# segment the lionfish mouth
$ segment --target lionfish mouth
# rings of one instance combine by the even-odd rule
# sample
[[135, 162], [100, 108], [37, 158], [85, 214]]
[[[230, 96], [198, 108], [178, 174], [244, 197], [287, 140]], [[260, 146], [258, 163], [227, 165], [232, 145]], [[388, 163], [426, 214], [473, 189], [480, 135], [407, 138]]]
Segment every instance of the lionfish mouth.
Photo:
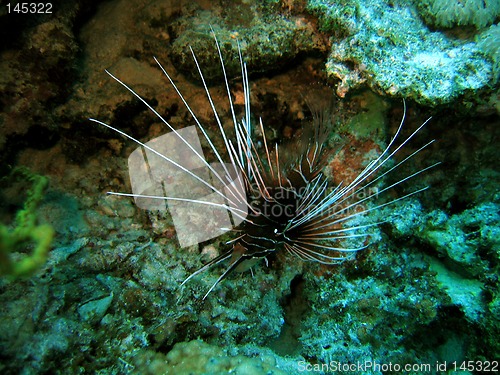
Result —
[[[197, 131], [203, 135], [219, 163], [208, 163], [199, 149], [185, 132], [175, 129], [149, 104], [125, 83], [106, 70], [109, 75], [134, 95], [173, 132], [168, 135], [190, 152], [201, 168], [194, 169], [185, 164], [183, 159], [166, 151], [159, 143], [144, 143], [120, 130], [96, 119], [90, 120], [114, 131], [138, 144], [142, 153], [148, 153], [148, 159], [156, 158], [172, 170], [171, 174], [180, 174], [208, 190], [214, 199], [198, 199], [182, 194], [167, 194], [169, 177], [164, 174], [158, 182], [160, 194], [107, 192], [113, 195], [133, 197], [140, 208], [139, 202], [167, 201], [170, 208], [175, 204], [188, 204], [193, 209], [218, 211], [229, 215], [229, 227], [219, 227], [219, 234], [228, 231], [235, 232], [235, 237], [227, 243], [229, 249], [207, 263], [184, 280], [181, 286], [197, 275], [215, 265], [228, 261], [228, 266], [203, 297], [204, 300], [221, 280], [245, 260], [265, 257], [274, 252], [283, 250], [306, 261], [313, 261], [325, 264], [335, 264], [347, 259], [349, 255], [370, 246], [370, 228], [386, 221], [363, 222], [358, 218], [426, 190], [427, 186], [386, 202], [376, 202], [381, 194], [413, 178], [440, 163], [434, 164], [398, 179], [390, 185], [382, 188], [369, 190], [385, 176], [397, 171], [399, 167], [431, 144], [432, 140], [396, 164], [387, 163], [426, 125], [429, 119], [403, 140], [399, 141], [406, 110], [405, 103], [403, 117], [396, 132], [385, 149], [364, 168], [353, 180], [334, 186], [323, 172], [330, 151], [325, 146], [329, 131], [328, 120], [320, 113], [313, 114], [314, 134], [304, 143], [307, 147], [299, 148], [293, 161], [283, 162], [280, 158], [280, 147], [268, 144], [262, 119], [257, 122], [262, 138], [259, 146], [252, 136], [254, 127], [250, 105], [250, 89], [247, 69], [238, 44], [244, 99], [244, 114], [241, 120], [237, 119], [233, 104], [229, 83], [219, 43], [214, 33], [214, 38], [219, 57], [234, 127], [235, 139], [229, 139], [223, 128], [221, 119], [214, 104], [195, 53], [190, 49], [224, 144], [224, 151], [219, 151], [168, 73], [155, 57], [156, 62], [173, 87], [196, 122]], [[343, 246], [346, 240], [357, 243], [357, 246]], [[360, 198], [361, 191], [373, 191]], [[134, 181], [130, 170], [132, 186]]]

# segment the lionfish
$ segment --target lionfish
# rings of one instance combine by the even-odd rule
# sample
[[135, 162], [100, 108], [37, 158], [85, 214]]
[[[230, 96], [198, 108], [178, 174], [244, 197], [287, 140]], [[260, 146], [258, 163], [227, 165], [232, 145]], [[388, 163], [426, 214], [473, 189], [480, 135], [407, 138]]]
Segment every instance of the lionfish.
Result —
[[[171, 77], [155, 56], [154, 59], [195, 121], [198, 130], [206, 140], [218, 163], [208, 163], [199, 148], [194, 145], [193, 138], [174, 128], [144, 99], [130, 87], [106, 69], [106, 73], [136, 97], [170, 129], [175, 140], [195, 158], [199, 168], [191, 168], [185, 164], [185, 158], [172, 156], [160, 143], [145, 143], [108, 124], [95, 119], [90, 120], [110, 129], [135, 142], [150, 158], [155, 157], [170, 167], [170, 172], [163, 173], [160, 194], [150, 194], [107, 192], [113, 195], [133, 197], [137, 201], [141, 199], [168, 201], [169, 206], [175, 203], [189, 203], [193, 207], [199, 206], [202, 211], [208, 208], [229, 212], [231, 227], [219, 227], [220, 233], [232, 231], [237, 235], [225, 244], [230, 247], [184, 279], [181, 285], [213, 266], [228, 261], [227, 267], [204, 295], [203, 300], [232, 271], [243, 262], [256, 258], [265, 258], [272, 253], [283, 250], [305, 261], [313, 261], [329, 265], [336, 264], [348, 258], [352, 254], [370, 246], [370, 228], [379, 225], [384, 221], [352, 224], [353, 219], [395, 203], [426, 190], [428, 185], [387, 202], [367, 204], [375, 201], [383, 193], [415, 177], [438, 164], [434, 164], [398, 179], [394, 183], [380, 189], [372, 189], [360, 199], [359, 193], [376, 184], [433, 142], [432, 140], [397, 163], [389, 162], [427, 123], [428, 119], [397, 145], [405, 117], [406, 107], [403, 100], [404, 113], [397, 130], [386, 147], [351, 181], [333, 186], [323, 170], [327, 164], [328, 151], [325, 146], [329, 130], [327, 121], [321, 113], [313, 111], [313, 133], [303, 149], [297, 148], [294, 160], [285, 162], [280, 159], [280, 146], [268, 144], [262, 119], [258, 120], [262, 141], [254, 141], [250, 97], [249, 74], [238, 42], [238, 50], [244, 100], [244, 114], [241, 120], [237, 119], [225, 64], [218, 40], [212, 30], [219, 58], [234, 128], [235, 140], [230, 139], [226, 133], [196, 55], [190, 46], [190, 50], [224, 145], [224, 150], [220, 152]], [[173, 169], [205, 188], [218, 199], [197, 199], [166, 194], [168, 182]], [[359, 246], [343, 246], [348, 239], [359, 239]]]

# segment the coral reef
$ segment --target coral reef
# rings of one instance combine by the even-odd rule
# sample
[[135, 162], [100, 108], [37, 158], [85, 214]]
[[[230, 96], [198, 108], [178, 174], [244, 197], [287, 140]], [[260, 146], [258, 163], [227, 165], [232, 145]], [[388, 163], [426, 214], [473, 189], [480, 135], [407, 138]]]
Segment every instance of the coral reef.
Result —
[[500, 77], [500, 25], [496, 24], [491, 26], [487, 29], [481, 33], [476, 36], [476, 42], [481, 52], [490, 59], [493, 63], [493, 71], [494, 83], [497, 83]]
[[484, 277], [489, 267], [484, 257], [492, 257], [493, 262], [496, 263], [500, 260], [498, 252], [500, 249], [500, 223], [499, 208], [498, 204], [492, 203], [484, 203], [449, 218], [445, 216], [434, 219], [432, 227], [427, 230], [425, 235], [427, 240], [434, 247], [452, 260], [463, 270], [475, 277]]
[[216, 346], [209, 345], [200, 340], [177, 343], [167, 355], [164, 355], [153, 352], [147, 352], [141, 353], [134, 361], [133, 366], [141, 369], [141, 373], [146, 374], [218, 374], [229, 373], [239, 375], [265, 374], [282, 375], [287, 373], [276, 367], [276, 360], [271, 356], [261, 356], [258, 358], [253, 358], [241, 355], [230, 356], [226, 354], [224, 350]]
[[[0, 51], [0, 115], [1, 173], [7, 175], [7, 165], [25, 166], [51, 183], [46, 190], [38, 179], [43, 198], [30, 200], [30, 219], [20, 221], [53, 229], [52, 250], [37, 260], [37, 272], [14, 281], [0, 276], [0, 370], [1, 374], [94, 373], [106, 374], [163, 373], [303, 373], [317, 365], [318, 373], [328, 373], [327, 361], [426, 364], [447, 361], [492, 361], [498, 358], [500, 327], [498, 172], [498, 25], [493, 21], [474, 20], [472, 27], [455, 20], [451, 30], [429, 29], [413, 0], [273, 1], [196, 2], [119, 0], [88, 2], [61, 0], [54, 16], [14, 18], [0, 10], [0, 32], [14, 31]], [[406, 99], [406, 122], [402, 131], [409, 134], [432, 114], [433, 118], [415, 140], [404, 146], [409, 155], [432, 138], [438, 140], [408, 167], [416, 170], [439, 160], [443, 164], [414, 183], [415, 187], [430, 186], [424, 193], [385, 209], [372, 219], [385, 222], [373, 235], [374, 242], [351, 261], [330, 268], [280, 256], [231, 276], [204, 301], [200, 300], [220, 273], [208, 272], [179, 287], [184, 278], [224, 249], [226, 236], [182, 250], [177, 244], [172, 218], [166, 213], [140, 211], [130, 200], [105, 195], [107, 191], [129, 191], [126, 159], [136, 146], [88, 122], [87, 117], [100, 118], [144, 141], [169, 131], [104, 73], [105, 68], [132, 86], [177, 129], [194, 122], [154, 62], [153, 55], [162, 62], [211, 134], [216, 126], [196, 71], [190, 71], [191, 52], [185, 48], [192, 44], [203, 70], [214, 68], [214, 50], [205, 44], [209, 21], [219, 35], [229, 66], [238, 60], [233, 53], [237, 35], [250, 65], [254, 118], [262, 117], [270, 142], [285, 143], [307, 128], [312, 113], [306, 102], [333, 102], [334, 131], [328, 142], [334, 152], [326, 170], [334, 182], [348, 180], [388, 143], [403, 116], [402, 97]], [[31, 188], [23, 181], [6, 187], [0, 210], [5, 223], [14, 223], [16, 210], [29, 202], [17, 187]], [[222, 115], [223, 126], [231, 120], [224, 87], [216, 80], [220, 74], [213, 69], [209, 90]], [[0, 261], [3, 270], [31, 256], [22, 246]], [[243, 88], [231, 74], [232, 94], [239, 117]], [[408, 192], [395, 188], [394, 199]], [[12, 234], [14, 224], [1, 230]]]
[[[54, 112], [54, 108], [65, 100], [70, 90], [68, 83], [74, 79], [75, 73], [74, 65], [78, 50], [72, 28], [80, 8], [77, 2], [62, 4], [53, 17], [37, 16], [22, 18], [16, 23], [16, 14], [0, 14], [2, 26], [2, 38], [6, 41], [5, 45], [21, 45], [18, 49], [10, 48], [2, 49], [0, 53], [0, 100], [1, 109], [0, 120], [2, 127], [0, 134], [0, 145], [2, 149], [0, 156], [2, 166], [13, 162], [18, 150], [25, 147], [32, 147], [40, 149], [52, 147], [59, 138], [57, 130], [57, 117]], [[25, 29], [18, 30], [21, 25]]]
[[415, 1], [420, 14], [427, 24], [440, 28], [448, 28], [458, 26], [474, 26], [479, 29], [492, 24], [500, 15], [500, 0], [469, 0], [461, 1], [439, 0], [424, 0], [422, 1]]
[[[361, 357], [366, 360], [373, 359], [381, 363], [433, 363], [444, 358], [439, 358], [430, 350], [426, 351], [418, 348], [421, 336], [427, 336], [431, 340], [439, 340], [440, 335], [431, 335], [432, 327], [437, 324], [439, 313], [441, 295], [434, 279], [428, 271], [428, 265], [421, 255], [404, 251], [399, 254], [392, 254], [379, 247], [368, 256], [367, 262], [362, 269], [346, 268], [331, 276], [319, 277], [306, 276], [306, 293], [310, 299], [310, 310], [303, 321], [302, 334], [299, 338], [306, 356], [315, 358], [319, 363], [357, 363]], [[393, 285], [387, 284], [387, 279], [398, 280]], [[453, 359], [459, 361], [464, 358], [457, 357]], [[444, 328], [446, 322], [440, 321]]]
[[416, 16], [411, 2], [407, 1], [388, 2], [379, 0], [336, 2], [325, 0], [310, 0], [307, 8], [318, 16], [318, 20], [323, 28], [334, 35], [339, 34], [334, 40], [327, 64], [327, 73], [334, 80], [341, 80], [336, 92], [342, 98], [351, 90], [365, 83], [378, 92], [390, 96], [401, 96], [412, 99], [422, 104], [434, 106], [449, 103], [466, 94], [485, 88], [494, 81], [491, 63], [481, 56], [480, 45], [475, 44], [473, 38], [463, 40], [449, 37], [446, 34], [432, 31]]
[[424, 213], [420, 204], [410, 202], [398, 208], [401, 213], [394, 226], [398, 235], [408, 236], [413, 235], [421, 241], [430, 245], [434, 252], [427, 260], [439, 286], [449, 297], [451, 304], [458, 307], [470, 323], [480, 328], [484, 339], [496, 353], [500, 348], [496, 339], [500, 331], [499, 320], [495, 312], [495, 307], [498, 302], [499, 289], [498, 282], [498, 266], [500, 262], [500, 246], [499, 237], [500, 219], [498, 202], [490, 202], [479, 204], [473, 208], [464, 211], [449, 218], [446, 213], [440, 210]]
[[314, 32], [313, 28], [300, 17], [283, 17], [270, 11], [271, 9], [258, 3], [223, 3], [208, 10], [194, 9], [168, 26], [173, 39], [171, 57], [180, 69], [198, 80], [199, 75], [188, 48], [192, 48], [203, 71], [205, 78], [212, 81], [216, 79], [220, 81], [223, 77], [218, 67], [219, 59], [212, 41], [211, 29], [215, 32], [226, 56], [231, 56], [225, 60], [226, 69], [231, 76], [237, 75], [240, 69], [238, 55], [237, 41], [247, 64], [249, 71], [253, 73], [279, 69], [299, 54], [309, 52], [318, 51], [323, 48], [322, 41]]

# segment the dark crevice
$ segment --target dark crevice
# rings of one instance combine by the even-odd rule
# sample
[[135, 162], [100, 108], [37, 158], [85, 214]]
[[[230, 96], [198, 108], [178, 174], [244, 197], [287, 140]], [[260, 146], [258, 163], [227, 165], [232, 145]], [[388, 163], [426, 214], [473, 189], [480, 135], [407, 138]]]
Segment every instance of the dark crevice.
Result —
[[302, 321], [309, 307], [304, 292], [305, 281], [302, 275], [298, 275], [290, 282], [290, 293], [282, 299], [281, 303], [284, 313], [285, 322], [282, 328], [280, 336], [268, 344], [268, 347], [278, 354], [284, 356], [288, 355], [293, 356], [298, 355], [301, 351], [302, 346], [298, 340], [301, 334]]

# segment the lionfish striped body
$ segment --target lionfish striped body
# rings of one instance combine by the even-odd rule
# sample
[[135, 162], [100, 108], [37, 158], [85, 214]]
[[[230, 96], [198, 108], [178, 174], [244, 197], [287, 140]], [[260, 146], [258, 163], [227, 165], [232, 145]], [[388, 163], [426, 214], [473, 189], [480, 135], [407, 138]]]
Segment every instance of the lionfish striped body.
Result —
[[[228, 242], [229, 249], [210, 261], [183, 281], [181, 286], [193, 277], [213, 266], [225, 261], [229, 263], [225, 270], [204, 296], [204, 299], [225, 276], [245, 260], [265, 257], [274, 252], [283, 250], [306, 261], [315, 261], [325, 264], [334, 264], [346, 259], [348, 255], [369, 246], [369, 228], [382, 223], [348, 224], [355, 218], [421, 192], [425, 187], [385, 203], [374, 204], [369, 208], [364, 204], [373, 201], [382, 193], [413, 178], [433, 166], [422, 169], [362, 198], [357, 198], [358, 193], [374, 185], [383, 177], [392, 172], [432, 142], [428, 143], [395, 165], [388, 168], [388, 162], [427, 122], [423, 124], [397, 146], [395, 144], [403, 124], [404, 116], [395, 135], [378, 157], [370, 162], [353, 181], [332, 187], [329, 180], [322, 171], [326, 164], [328, 152], [324, 147], [328, 134], [328, 125], [321, 113], [316, 113], [314, 117], [314, 133], [307, 142], [307, 147], [300, 150], [293, 162], [283, 162], [280, 158], [280, 151], [277, 144], [273, 147], [267, 143], [262, 119], [257, 123], [263, 138], [259, 145], [253, 139], [248, 72], [240, 52], [241, 71], [245, 104], [245, 115], [240, 121], [236, 117], [222, 54], [217, 39], [213, 36], [218, 51], [234, 127], [235, 140], [228, 139], [195, 54], [191, 51], [224, 144], [224, 151], [219, 151], [169, 75], [157, 59], [155, 61], [168, 79], [193, 117], [200, 133], [204, 136], [221, 167], [216, 168], [206, 162], [203, 156], [152, 107], [131, 88], [107, 71], [109, 75], [145, 104], [200, 160], [212, 174], [213, 178], [208, 179], [187, 168], [180, 163], [118, 129], [95, 119], [89, 119], [125, 136], [208, 188], [223, 199], [223, 203], [214, 203], [182, 197], [109, 192], [114, 195], [194, 203], [229, 211], [240, 224], [233, 228], [223, 228], [235, 232], [235, 238]], [[347, 247], [342, 246], [342, 240], [358, 239], [359, 246]], [[235, 181], [235, 174], [240, 177], [242, 189], [230, 182]], [[224, 186], [230, 190], [223, 191], [219, 186]], [[230, 163], [223, 162], [226, 157]]]

